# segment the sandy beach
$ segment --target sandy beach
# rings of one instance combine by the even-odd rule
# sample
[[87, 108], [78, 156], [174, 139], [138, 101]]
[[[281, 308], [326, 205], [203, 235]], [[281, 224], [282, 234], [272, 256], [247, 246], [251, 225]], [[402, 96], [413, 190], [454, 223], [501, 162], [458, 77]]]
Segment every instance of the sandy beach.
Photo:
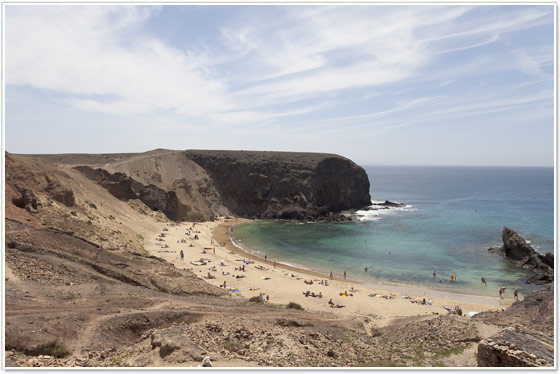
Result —
[[[152, 254], [165, 259], [181, 269], [190, 269], [198, 276], [217, 287], [225, 285], [233, 297], [251, 297], [263, 294], [269, 297], [267, 303], [272, 303], [285, 305], [293, 301], [308, 310], [319, 312], [333, 312], [340, 315], [369, 317], [373, 325], [381, 327], [387, 325], [394, 319], [419, 315], [446, 314], [446, 308], [453, 308], [458, 305], [464, 314], [509, 307], [514, 300], [470, 295], [448, 294], [441, 292], [408, 286], [380, 285], [374, 287], [352, 280], [335, 277], [331, 280], [328, 275], [280, 264], [269, 258], [265, 260], [243, 251], [232, 243], [227, 234], [231, 226], [248, 220], [220, 218], [218, 221], [198, 223], [188, 222], [162, 225], [161, 230], [153, 233], [147, 238], [146, 249]], [[323, 297], [304, 296], [307, 290]], [[333, 304], [344, 306], [341, 308], [332, 308], [328, 301], [332, 299]], [[421, 305], [423, 298], [432, 305]], [[185, 259], [179, 258], [181, 249]], [[313, 281], [312, 286], [303, 281]], [[325, 280], [329, 285], [322, 285]], [[158, 237], [162, 233], [166, 237]]]

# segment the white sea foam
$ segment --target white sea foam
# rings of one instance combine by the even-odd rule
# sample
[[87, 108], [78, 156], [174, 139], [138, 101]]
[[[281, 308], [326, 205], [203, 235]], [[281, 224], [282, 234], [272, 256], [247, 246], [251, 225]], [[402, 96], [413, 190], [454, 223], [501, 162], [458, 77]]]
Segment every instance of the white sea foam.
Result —
[[406, 205], [403, 207], [381, 207], [375, 204], [383, 203], [385, 201], [376, 201], [372, 200], [372, 205], [366, 210], [359, 210], [354, 213], [354, 217], [361, 222], [381, 220], [382, 216], [396, 214], [402, 212], [406, 212], [415, 211], [418, 209], [413, 207], [413, 205]]

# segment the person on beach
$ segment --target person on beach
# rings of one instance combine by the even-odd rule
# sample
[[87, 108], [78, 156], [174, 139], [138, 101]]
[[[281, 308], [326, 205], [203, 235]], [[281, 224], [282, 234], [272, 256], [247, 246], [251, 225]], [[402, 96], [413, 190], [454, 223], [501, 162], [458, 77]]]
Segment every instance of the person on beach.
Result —
[[482, 277], [481, 279], [483, 284], [486, 286], [487, 286], [487, 282], [485, 278], [486, 277]]
[[275, 259], [273, 264], [275, 265], [273, 265], [275, 270], [276, 268], [276, 262]]
[[213, 247], [213, 255], [215, 255], [215, 247]]
[[245, 272], [245, 263], [242, 267], [242, 271]]
[[328, 303], [329, 305], [333, 305], [334, 307], [334, 302], [332, 300], [332, 298], [331, 298]]
[[514, 299], [518, 301], [519, 301], [518, 295], [518, 291], [519, 290], [515, 289], [513, 295], [514, 293]]
[[265, 263], [267, 262], [267, 257], [266, 253], [264, 257]]
[[433, 273], [433, 277], [435, 280], [436, 276], [436, 271], [434, 271]]
[[333, 278], [333, 274], [331, 270], [330, 275], [330, 280], [334, 279]]
[[505, 287], [501, 287], [499, 290], [499, 295], [501, 300], [503, 298], [502, 296], [506, 289]]
[[344, 274], [344, 279], [346, 279], [347, 273], [345, 269]]
[[182, 249], [180, 252], [180, 257], [182, 261], [184, 258], [184, 253]]
[[365, 269], [365, 272], [368, 272], [368, 267], [365, 267], [364, 271]]

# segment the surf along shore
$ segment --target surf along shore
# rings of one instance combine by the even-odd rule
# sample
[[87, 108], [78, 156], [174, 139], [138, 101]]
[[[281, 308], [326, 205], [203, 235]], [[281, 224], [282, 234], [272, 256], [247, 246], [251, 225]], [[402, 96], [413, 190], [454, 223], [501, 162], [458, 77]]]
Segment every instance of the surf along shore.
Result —
[[[388, 325], [395, 319], [406, 317], [447, 313], [446, 308], [460, 307], [464, 314], [506, 308], [512, 304], [514, 300], [470, 295], [462, 295], [418, 288], [412, 286], [363, 283], [354, 280], [335, 277], [331, 280], [328, 275], [279, 263], [270, 258], [266, 260], [245, 251], [233, 244], [228, 234], [230, 228], [237, 224], [250, 221], [245, 219], [220, 217], [217, 221], [196, 223], [188, 222], [162, 224], [160, 231], [154, 232], [145, 238], [145, 248], [152, 254], [173, 263], [178, 269], [189, 269], [199, 277], [216, 286], [225, 286], [231, 297], [244, 297], [249, 298], [263, 294], [269, 298], [268, 303], [285, 305], [291, 302], [299, 304], [307, 310], [322, 313], [335, 313], [342, 316], [359, 317], [366, 317], [372, 326], [381, 327]], [[304, 296], [307, 290], [323, 297]], [[331, 298], [334, 305], [342, 305], [342, 308], [334, 308], [328, 303]], [[421, 305], [423, 299], [431, 301], [431, 305]], [[313, 280], [312, 286], [303, 282]], [[320, 285], [321, 281], [326, 281], [329, 285]], [[182, 249], [184, 258], [179, 257]]]

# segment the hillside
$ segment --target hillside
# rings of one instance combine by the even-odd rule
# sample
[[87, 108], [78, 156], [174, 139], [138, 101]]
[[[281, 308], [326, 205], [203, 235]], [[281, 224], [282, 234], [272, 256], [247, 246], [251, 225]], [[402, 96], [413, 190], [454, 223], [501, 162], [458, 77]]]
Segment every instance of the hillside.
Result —
[[236, 151], [205, 151], [195, 150], [181, 151], [156, 150], [137, 154], [84, 155], [76, 154], [27, 156], [31, 160], [45, 162], [64, 170], [74, 169], [106, 188], [116, 197], [124, 201], [139, 199], [152, 209], [162, 211], [169, 219], [198, 221], [211, 220], [214, 216], [231, 214], [251, 218], [277, 218], [311, 220], [323, 219], [330, 220], [344, 219], [338, 213], [345, 210], [362, 208], [370, 204], [369, 181], [364, 170], [346, 158], [331, 154], [280, 152]]

